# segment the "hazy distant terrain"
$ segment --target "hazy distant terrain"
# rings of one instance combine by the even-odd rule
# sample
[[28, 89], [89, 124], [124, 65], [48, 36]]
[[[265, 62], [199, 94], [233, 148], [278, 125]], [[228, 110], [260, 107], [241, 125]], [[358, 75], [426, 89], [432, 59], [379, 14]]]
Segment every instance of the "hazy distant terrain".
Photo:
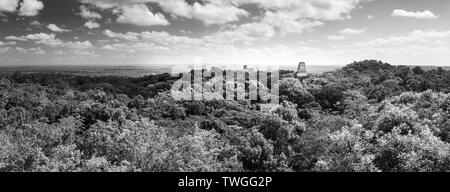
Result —
[[[90, 76], [117, 76], [136, 77], [140, 77], [148, 75], [153, 75], [172, 72], [170, 66], [106, 66], [16, 66], [18, 67], [10, 66], [0, 66], [0, 73], [9, 73], [13, 72], [30, 73], [58, 73], [75, 75]], [[313, 74], [319, 74], [325, 72], [329, 72], [334, 71], [343, 67], [344, 66], [332, 65], [325, 66], [313, 65], [308, 65], [307, 68], [308, 73]], [[287, 70], [295, 71], [297, 66], [293, 65], [291, 66], [281, 66], [280, 69]], [[422, 68], [425, 70], [430, 70], [438, 68], [433, 66], [423, 66]], [[441, 67], [444, 69], [448, 70], [450, 67]]]
[[[171, 66], [151, 66], [147, 67], [143, 66], [26, 66], [10, 67], [12, 66], [4, 67], [0, 67], [0, 72], [10, 72], [33, 73], [59, 73], [77, 75], [100, 76], [120, 76], [137, 77], [141, 77], [147, 75], [152, 75], [171, 72]], [[325, 72], [333, 71], [341, 67], [337, 66], [308, 66], [308, 72], [314, 74]], [[294, 65], [290, 67], [283, 66], [279, 68], [287, 70], [296, 70], [296, 66]]]
[[75, 75], [102, 76], [120, 76], [137, 77], [141, 77], [147, 75], [152, 75], [170, 72], [170, 68], [166, 67], [162, 67], [154, 66], [150, 67], [134, 66], [23, 66], [13, 67], [10, 66], [6, 67], [0, 67], [0, 72], [10, 72], [33, 73], [59, 73]]

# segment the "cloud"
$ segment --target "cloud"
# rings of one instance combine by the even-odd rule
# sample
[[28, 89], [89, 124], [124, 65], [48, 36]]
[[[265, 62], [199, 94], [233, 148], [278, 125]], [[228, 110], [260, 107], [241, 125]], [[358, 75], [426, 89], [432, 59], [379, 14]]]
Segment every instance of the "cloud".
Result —
[[445, 31], [427, 30], [416, 30], [412, 32], [408, 35], [414, 39], [420, 40], [431, 39], [439, 39], [446, 38], [450, 37], [450, 31]]
[[352, 60], [360, 60], [370, 58], [375, 58], [379, 60], [384, 60], [393, 63], [397, 63], [405, 65], [444, 65], [449, 59], [448, 54], [450, 51], [448, 44], [450, 41], [450, 31], [422, 30], [414, 30], [414, 31], [398, 36], [390, 36], [382, 38], [378, 38], [367, 41], [358, 42], [346, 45], [336, 45], [331, 47], [330, 53], [330, 57], [351, 61]]
[[[201, 56], [207, 61], [213, 63], [238, 63], [242, 62], [255, 63], [267, 63], [277, 61], [277, 63], [287, 63], [291, 61], [296, 60], [299, 55], [308, 56], [309, 50], [313, 53], [318, 53], [317, 49], [310, 48], [306, 49], [300, 49], [300, 47], [274, 46], [251, 48], [246, 46], [242, 47], [233, 45], [233, 43], [243, 44], [255, 42], [261, 40], [272, 38], [276, 33], [273, 27], [264, 23], [255, 22], [237, 26], [230, 26], [230, 29], [216, 32], [202, 38], [193, 38], [185, 36], [172, 35], [166, 32], [146, 31], [138, 33], [134, 32], [120, 33], [109, 30], [104, 30], [103, 34], [115, 40], [109, 41], [104, 41], [101, 49], [107, 51], [113, 51], [115, 56], [120, 56], [144, 63], [172, 63], [189, 62], [195, 56]], [[126, 62], [126, 59], [121, 61]]]
[[[238, 7], [245, 5], [253, 4], [265, 10], [286, 10], [284, 11], [290, 10], [294, 13], [316, 19], [324, 19], [331, 20], [348, 18], [348, 13], [355, 8], [356, 8], [359, 3], [363, 2], [372, 1], [370, 0], [292, 0], [275, 0], [277, 1], [269, 0], [203, 0], [201, 5], [199, 2], [198, 5], [208, 6], [211, 5], [222, 8], [227, 7]], [[123, 5], [127, 5], [139, 3], [150, 3], [150, 2], [159, 4], [164, 10], [178, 16], [189, 17], [195, 4], [194, 2], [190, 4], [183, 0], [81, 0], [81, 2], [92, 4], [100, 8], [105, 9], [123, 6]]]
[[93, 45], [88, 41], [81, 42], [79, 41], [74, 42], [70, 41], [64, 41], [60, 39], [56, 38], [56, 35], [52, 33], [53, 34], [41, 33], [34, 33], [36, 34], [31, 34], [23, 36], [9, 36], [4, 38], [8, 40], [23, 41], [34, 41], [38, 44], [43, 44], [52, 47], [63, 47], [73, 49], [84, 49], [93, 48]]
[[240, 17], [247, 16], [250, 14], [242, 9], [238, 8], [228, 1], [209, 0], [205, 1], [201, 4], [197, 2], [193, 3], [192, 5], [183, 0], [148, 0], [148, 2], [154, 2], [159, 4], [163, 10], [173, 15], [186, 18], [193, 19], [197, 19], [203, 22], [208, 25], [213, 24], [222, 24], [235, 21], [238, 21]]
[[365, 33], [367, 30], [367, 28], [359, 29], [355, 29], [348, 28], [344, 29], [338, 32], [341, 34], [348, 35], [357, 35]]
[[167, 52], [171, 51], [169, 48], [151, 43], [147, 42], [143, 42], [141, 43], [135, 43], [131, 44], [121, 43], [117, 43], [103, 46], [101, 49], [115, 51], [123, 52], [128, 53], [144, 52], [148, 54], [148, 53], [163, 52]]
[[432, 12], [428, 10], [426, 10], [422, 12], [418, 11], [419, 12], [411, 12], [400, 9], [395, 9], [391, 15], [391, 16], [396, 17], [402, 17], [420, 19], [435, 19], [439, 17]]
[[10, 41], [12, 42], [6, 42], [0, 41], [0, 46], [16, 45], [16, 42]]
[[63, 32], [68, 32], [71, 30], [61, 28], [54, 24], [51, 24], [47, 25], [47, 28], [54, 32], [62, 33]]
[[184, 18], [201, 20], [203, 22], [207, 25], [216, 24], [222, 24], [235, 21], [238, 21], [240, 17], [245, 16], [249, 14], [248, 12], [235, 6], [229, 1], [226, 0], [222, 1], [213, 0], [213, 1], [208, 0], [201, 3], [197, 2], [190, 4], [183, 0], [125, 0], [121, 1], [111, 0], [82, 0], [82, 2], [92, 4], [98, 7], [103, 9], [114, 8], [119, 8], [125, 6], [130, 6], [134, 5], [138, 3], [156, 3], [166, 12], [174, 16]]
[[126, 0], [118, 0], [120, 1], [114, 0], [79, 0], [83, 3], [88, 3], [94, 5], [99, 8], [104, 9], [108, 9], [124, 5], [128, 4], [137, 3], [140, 1]]
[[240, 7], [247, 5], [255, 5], [259, 7], [262, 12], [270, 12], [273, 14], [268, 16], [282, 16], [288, 19], [277, 22], [287, 24], [284, 31], [302, 31], [306, 20], [308, 24], [318, 24], [319, 20], [339, 20], [351, 18], [350, 12], [356, 8], [363, 2], [373, 1], [371, 0], [282, 0], [203, 0], [201, 3], [196, 1], [189, 3], [185, 0], [95, 0], [79, 0], [82, 2], [94, 5], [99, 8], [104, 9], [118, 8], [142, 3], [157, 3], [161, 9], [172, 16], [200, 20], [208, 25], [213, 24], [222, 24], [237, 21], [242, 17], [246, 17], [250, 14]]
[[43, 9], [44, 7], [44, 3], [38, 0], [22, 0], [24, 1], [16, 0], [0, 0], [0, 14], [1, 16], [1, 12], [7, 12], [14, 13], [18, 11], [20, 16], [34, 16], [38, 15], [39, 11]]
[[203, 40], [184, 36], [180, 36], [172, 35], [166, 32], [154, 32], [156, 31], [151, 32], [145, 31], [140, 33], [140, 36], [141, 40], [149, 42], [149, 41], [159, 45], [170, 46], [171, 46], [175, 45], [179, 47], [186, 46], [200, 46], [205, 43]]
[[39, 26], [42, 24], [40, 22], [35, 20], [36, 21], [34, 21], [29, 24], [35, 26]]
[[115, 40], [111, 41], [104, 41], [102, 49], [122, 53], [134, 53], [133, 56], [141, 55], [144, 56], [148, 56], [149, 54], [160, 55], [171, 55], [175, 57], [177, 55], [184, 54], [188, 55], [193, 53], [200, 49], [204, 49], [207, 47], [211, 47], [213, 44], [202, 39], [192, 38], [186, 36], [182, 36], [172, 35], [166, 32], [146, 31], [138, 33], [133, 32], [121, 33], [114, 32], [110, 30], [104, 30], [103, 34]]
[[90, 10], [85, 6], [80, 6], [80, 11], [79, 15], [84, 18], [87, 19], [101, 19], [102, 17], [99, 13], [95, 12], [94, 12]]
[[0, 0], [0, 12], [15, 12], [18, 6], [19, 0]]
[[20, 4], [19, 15], [24, 16], [34, 16], [38, 15], [39, 11], [43, 9], [44, 8], [44, 4], [40, 1], [36, 0], [25, 0], [21, 3]]
[[262, 22], [268, 24], [277, 28], [281, 33], [283, 35], [287, 33], [296, 33], [300, 34], [304, 32], [306, 30], [310, 30], [316, 27], [324, 25], [324, 23], [320, 21], [312, 21], [308, 19], [298, 18], [297, 17], [284, 12], [277, 12], [267, 11], [264, 16], [262, 20]]
[[360, 42], [348, 45], [334, 47], [339, 49], [344, 48], [354, 48], [356, 49], [365, 48], [388, 47], [412, 45], [412, 43], [419, 44], [430, 44], [434, 46], [437, 44], [439, 45], [444, 40], [448, 41], [450, 37], [450, 31], [423, 30], [415, 30], [403, 36], [394, 36], [383, 38], [379, 38], [367, 41]]
[[353, 9], [357, 8], [358, 4], [359, 4], [368, 0], [319, 0], [321, 1], [313, 0], [279, 0], [275, 1], [271, 0], [229, 0], [238, 5], [255, 4], [262, 8], [266, 10], [271, 10], [275, 12], [283, 12], [292, 16], [296, 18], [304, 18], [324, 20], [338, 20], [350, 18], [349, 14]]
[[234, 21], [238, 21], [240, 16], [248, 16], [249, 14], [248, 12], [242, 9], [237, 8], [233, 6], [218, 6], [213, 4], [209, 4], [201, 5], [201, 4], [197, 2], [193, 4], [191, 11], [190, 17], [202, 20], [204, 23], [208, 25], [213, 24], [222, 24]]
[[60, 56], [64, 55], [65, 57], [73, 55], [87, 57], [85, 56], [95, 57], [99, 56], [94, 52], [92, 51], [88, 51], [76, 49], [74, 50], [70, 50], [66, 51], [60, 50], [56, 50], [55, 49], [54, 54]]
[[44, 50], [40, 47], [27, 48], [27, 49], [20, 47], [16, 47], [16, 49], [15, 50], [22, 53], [30, 53], [36, 55], [42, 55], [46, 54], [46, 51]]
[[165, 32], [157, 32], [153, 31], [153, 32], [146, 31], [138, 33], [131, 32], [123, 33], [117, 33], [107, 29], [103, 31], [103, 34], [111, 38], [128, 41], [134, 42], [151, 42], [155, 44], [167, 46], [169, 45], [184, 44], [189, 44], [193, 45], [198, 46], [205, 42], [199, 39], [196, 39], [184, 36], [180, 36], [170, 35], [169, 33]]
[[32, 53], [33, 54], [41, 55], [46, 54], [46, 51], [43, 50], [39, 47], [37, 50]]
[[327, 36], [327, 39], [334, 41], [338, 41], [346, 39], [344, 35], [357, 35], [365, 33], [367, 30], [367, 28], [357, 29], [347, 28], [340, 31], [338, 33], [342, 35], [333, 35]]
[[133, 41], [138, 40], [139, 33], [137, 33], [129, 32], [125, 34], [121, 33], [117, 33], [107, 29], [103, 31], [103, 34], [111, 38], [126, 40]]
[[[55, 37], [56, 37], [55, 34], [37, 33], [33, 34], [31, 34], [24, 36], [9, 36], [4, 38], [8, 40], [26, 41], [30, 40], [43, 41], [48, 42], [56, 40]], [[52, 43], [47, 43], [50, 44]]]
[[236, 26], [230, 30], [220, 31], [203, 37], [203, 39], [209, 42], [218, 43], [229, 44], [237, 42], [248, 43], [260, 40], [267, 40], [275, 36], [276, 33], [273, 27], [265, 23], [249, 23], [238, 26]]
[[84, 26], [90, 29], [100, 28], [100, 24], [94, 21], [90, 20], [86, 22]]
[[336, 41], [340, 40], [344, 40], [345, 38], [345, 36], [340, 36], [333, 35], [326, 37], [330, 40]]
[[27, 52], [31, 52], [31, 54], [39, 55], [43, 55], [46, 54], [46, 50], [45, 52], [41, 47], [33, 48], [26, 49], [19, 47], [17, 47], [16, 50], [22, 52], [26, 53]]
[[150, 11], [146, 5], [142, 4], [133, 4], [135, 5], [123, 6], [115, 11], [120, 12], [120, 16], [117, 18], [117, 22], [122, 23], [131, 24], [140, 26], [169, 25], [169, 23], [166, 19], [165, 16], [160, 13], [155, 13], [155, 14]]
[[27, 41], [27, 39], [21, 37], [13, 36], [6, 36], [5, 38], [6, 40], [17, 41]]

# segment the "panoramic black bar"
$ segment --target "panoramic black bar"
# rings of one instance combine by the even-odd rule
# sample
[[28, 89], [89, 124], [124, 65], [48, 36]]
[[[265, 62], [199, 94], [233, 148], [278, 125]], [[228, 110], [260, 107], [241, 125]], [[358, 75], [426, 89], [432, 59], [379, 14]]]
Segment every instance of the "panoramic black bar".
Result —
[[161, 189], [171, 191], [280, 191], [284, 189], [305, 190], [377, 190], [414, 188], [443, 185], [433, 177], [450, 171], [450, 2], [443, 0], [225, 0], [0, 0], [0, 178], [1, 185], [10, 184], [14, 189], [37, 188], [61, 190], [111, 189], [128, 191]]

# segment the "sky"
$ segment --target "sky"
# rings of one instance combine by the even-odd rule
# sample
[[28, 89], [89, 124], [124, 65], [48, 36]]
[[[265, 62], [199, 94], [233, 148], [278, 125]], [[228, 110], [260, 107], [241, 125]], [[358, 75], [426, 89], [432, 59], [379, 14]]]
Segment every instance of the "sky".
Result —
[[419, 65], [446, 66], [450, 64], [450, 1], [445, 0], [243, 0], [0, 0], [0, 65], [20, 66], [25, 65], [152, 65], [189, 64], [199, 60], [209, 64], [234, 65], [251, 64], [296, 65], [300, 60], [310, 65], [344, 65], [356, 61], [368, 59], [380, 60], [396, 65]]

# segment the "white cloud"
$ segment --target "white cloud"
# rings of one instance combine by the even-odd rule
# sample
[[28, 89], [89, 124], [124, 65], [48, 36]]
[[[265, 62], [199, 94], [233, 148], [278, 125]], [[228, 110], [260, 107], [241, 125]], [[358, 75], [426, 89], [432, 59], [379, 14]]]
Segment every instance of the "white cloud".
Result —
[[393, 36], [385, 38], [379, 38], [368, 41], [356, 43], [348, 47], [356, 47], [360, 48], [367, 47], [394, 46], [402, 46], [406, 44], [415, 43], [434, 43], [438, 41], [436, 40], [442, 40], [450, 37], [450, 31], [446, 31], [426, 30], [427, 31], [421, 30], [416, 30], [406, 35], [400, 36]]
[[259, 40], [267, 40], [275, 36], [276, 33], [273, 27], [265, 23], [249, 23], [238, 26], [235, 26], [234, 29], [216, 32], [212, 34], [205, 36], [203, 39], [209, 42], [217, 43], [221, 43], [228, 44], [237, 42], [248, 43]]
[[0, 41], [0, 46], [5, 46], [12, 45], [16, 45], [16, 42], [4, 42]]
[[[163, 56], [171, 55], [175, 58], [178, 55], [184, 54], [188, 55], [197, 53], [199, 49], [208, 49], [216, 45], [221, 47], [221, 45], [209, 42], [205, 40], [183, 36], [172, 35], [166, 32], [158, 32], [154, 31], [152, 32], [146, 31], [138, 33], [131, 32], [123, 33], [119, 33], [108, 30], [104, 30], [103, 33], [107, 36], [114, 39], [111, 41], [103, 41], [104, 45], [101, 49], [115, 51], [121, 53], [133, 53], [133, 55], [128, 55], [137, 59], [137, 55], [146, 56], [150, 54], [157, 55], [165, 55]], [[211, 48], [215, 50], [217, 48]]]
[[[98, 0], [82, 0], [82, 2], [92, 4], [102, 9], [115, 8], [141, 3], [157, 3], [165, 12], [177, 17], [181, 17], [191, 19], [197, 19], [202, 21], [206, 24], [222, 24], [237, 21], [242, 17], [249, 16], [248, 12], [241, 8], [240, 6], [252, 4], [256, 5], [265, 12], [271, 12], [275, 15], [284, 15], [285, 18], [289, 18], [289, 21], [283, 20], [284, 24], [288, 24], [285, 31], [297, 31], [302, 30], [305, 20], [310, 23], [317, 24], [315, 20], [338, 20], [351, 18], [350, 12], [356, 8], [362, 2], [367, 2], [373, 0], [203, 0], [202, 3], [197, 2], [189, 3], [185, 0]], [[277, 22], [282, 24], [282, 21]]]
[[283, 12], [297, 18], [306, 18], [324, 20], [338, 20], [343, 19], [350, 18], [349, 14], [352, 10], [356, 8], [358, 4], [368, 0], [319, 0], [321, 1], [313, 0], [251, 0], [229, 0], [239, 5], [243, 5], [252, 3], [257, 5], [267, 10], [273, 10], [277, 12]]
[[192, 19], [197, 19], [203, 21], [206, 25], [213, 24], [222, 24], [239, 20], [239, 18], [244, 16], [248, 16], [248, 12], [235, 6], [228, 1], [206, 0], [201, 4], [196, 2], [191, 5], [183, 0], [147, 0], [147, 2], [155, 2], [159, 4], [163, 9], [165, 11], [176, 16]]
[[103, 17], [98, 13], [90, 10], [85, 6], [80, 6], [80, 11], [79, 15], [84, 18], [87, 19], [100, 19]]
[[29, 24], [35, 26], [39, 26], [42, 24], [40, 22], [35, 20], [36, 21], [34, 21]]
[[202, 3], [194, 2], [193, 4], [189, 4], [184, 0], [125, 0], [121, 1], [109, 0], [84, 0], [81, 2], [89, 3], [103, 9], [108, 8], [119, 8], [125, 6], [129, 6], [133, 5], [137, 3], [146, 3], [151, 2], [156, 3], [166, 12], [174, 16], [186, 18], [191, 19], [197, 19], [203, 21], [206, 25], [215, 24], [222, 24], [234, 21], [238, 21], [240, 17], [249, 15], [247, 14], [249, 13], [244, 10], [232, 5], [230, 1], [205, 1]]
[[240, 16], [248, 16], [249, 13], [242, 9], [237, 8], [233, 6], [218, 6], [213, 4], [209, 4], [201, 5], [201, 4], [197, 2], [193, 4], [191, 11], [191, 17], [196, 18], [202, 20], [205, 24], [209, 25], [210, 24], [222, 24], [234, 21], [238, 21]]
[[52, 47], [63, 47], [73, 49], [86, 49], [91, 48], [94, 46], [88, 41], [81, 42], [79, 41], [74, 42], [70, 41], [64, 41], [60, 39], [56, 38], [56, 35], [52, 33], [53, 34], [41, 33], [34, 33], [36, 34], [32, 34], [16, 37], [18, 36], [9, 36], [4, 38], [8, 40], [23, 41], [30, 41], [28, 40], [34, 41], [38, 44], [43, 44]]
[[100, 24], [94, 21], [90, 20], [86, 22], [84, 26], [90, 29], [99, 28], [100, 26]]
[[27, 50], [21, 47], [16, 47], [15, 50], [17, 50], [17, 51], [25, 53], [26, 51]]
[[138, 40], [139, 33], [135, 33], [129, 32], [125, 34], [113, 32], [113, 31], [107, 29], [103, 31], [103, 34], [111, 38], [126, 40], [133, 41]]
[[410, 37], [412, 37], [418, 39], [418, 40], [422, 39], [440, 39], [450, 37], [450, 31], [443, 31], [429, 30], [423, 31], [425, 30], [416, 30], [410, 33]]
[[367, 28], [359, 29], [355, 29], [348, 28], [344, 29], [338, 32], [341, 34], [348, 35], [356, 35], [365, 33], [367, 30]]
[[167, 46], [170, 45], [175, 45], [186, 44], [198, 46], [205, 42], [201, 41], [203, 40], [191, 38], [184, 36], [180, 36], [170, 35], [169, 33], [165, 32], [157, 32], [153, 31], [153, 32], [146, 31], [139, 33], [130, 32], [124, 33], [117, 33], [107, 29], [103, 31], [103, 34], [111, 38], [128, 41], [135, 42], [133, 43], [140, 42], [150, 42], [155, 44]]
[[24, 16], [34, 16], [38, 15], [39, 11], [43, 9], [44, 8], [44, 4], [40, 1], [36, 0], [25, 0], [21, 3], [20, 4], [19, 15]]
[[321, 26], [325, 23], [318, 21], [313, 21], [306, 19], [297, 18], [297, 17], [284, 12], [277, 12], [275, 13], [270, 11], [266, 11], [264, 18], [263, 16], [262, 22], [268, 24], [277, 28], [283, 35], [287, 33], [297, 33], [301, 34], [302, 33], [306, 30], [310, 30], [316, 27]]
[[141, 40], [145, 41], [149, 41], [159, 45], [169, 46], [173, 45], [180, 46], [186, 46], [184, 45], [191, 46], [200, 46], [205, 43], [203, 40], [199, 39], [192, 38], [184, 36], [180, 36], [172, 35], [166, 32], [152, 32], [144, 31], [146, 32], [141, 32], [140, 35]]
[[114, 8], [115, 7], [124, 5], [132, 3], [139, 3], [135, 1], [130, 1], [124, 0], [120, 1], [108, 0], [81, 0], [81, 2], [86, 3], [92, 4], [99, 8], [104, 9]]
[[[255, 22], [238, 26], [231, 26], [231, 29], [217, 32], [201, 38], [194, 38], [183, 36], [172, 35], [166, 32], [146, 31], [138, 33], [133, 32], [119, 33], [108, 30], [102, 31], [105, 35], [114, 39], [111, 41], [103, 41], [104, 45], [100, 48], [106, 51], [114, 51], [114, 56], [122, 56], [129, 59], [133, 58], [132, 61], [142, 63], [172, 63], [189, 62], [195, 56], [200, 56], [210, 63], [229, 63], [231, 64], [243, 62], [247, 64], [253, 64], [260, 63], [264, 64], [272, 62], [281, 63], [288, 63], [297, 59], [299, 55], [308, 57], [310, 53], [318, 54], [319, 50], [312, 48], [296, 47], [294, 48], [282, 45], [270, 46], [263, 46], [255, 48], [251, 48], [246, 45], [238, 46], [232, 43], [251, 43], [260, 40], [269, 39], [276, 34], [273, 27], [264, 23]], [[121, 61], [126, 62], [126, 59]]]
[[120, 12], [120, 16], [117, 18], [117, 22], [122, 23], [131, 24], [141, 26], [167, 25], [170, 23], [166, 20], [165, 16], [160, 13], [155, 13], [155, 14], [150, 11], [146, 5], [142, 4], [132, 4], [134, 5], [124, 6], [122, 7], [117, 10], [116, 11]]
[[55, 49], [54, 54], [60, 56], [64, 55], [65, 57], [69, 56], [69, 57], [74, 55], [86, 57], [87, 56], [93, 57], [97, 57], [98, 56], [95, 52], [91, 51], [88, 51], [76, 49], [74, 50], [70, 50], [66, 51], [60, 50], [56, 50]]
[[6, 40], [17, 41], [27, 41], [27, 39], [22, 37], [14, 36], [6, 36], [5, 38]]
[[426, 10], [422, 12], [418, 11], [419, 12], [410, 12], [405, 10], [399, 9], [395, 9], [391, 15], [391, 16], [396, 17], [403, 17], [419, 19], [435, 19], [439, 17], [432, 12], [428, 10]]
[[42, 55], [46, 54], [46, 50], [45, 52], [42, 48], [41, 50], [41, 47], [37, 47], [39, 48], [31, 48], [27, 50], [32, 52], [32, 54], [38, 55]]
[[76, 55], [83, 56], [99, 57], [98, 56], [95, 52], [77, 49], [73, 50], [70, 51]]
[[71, 30], [61, 28], [54, 24], [49, 24], [48, 26], [47, 24], [47, 28], [54, 32], [58, 32], [60, 33], [64, 32], [68, 32]]
[[340, 40], [344, 40], [346, 38], [344, 36], [340, 36], [333, 35], [326, 37], [330, 40], [336, 41]]
[[0, 0], [0, 12], [15, 12], [18, 6], [19, 0]]
[[118, 43], [106, 45], [100, 48], [107, 50], [116, 51], [128, 53], [144, 52], [149, 53], [162, 52], [169, 52], [170, 50], [169, 48], [151, 43], [147, 42], [142, 42], [144, 43], [135, 43], [131, 44], [123, 43]]

